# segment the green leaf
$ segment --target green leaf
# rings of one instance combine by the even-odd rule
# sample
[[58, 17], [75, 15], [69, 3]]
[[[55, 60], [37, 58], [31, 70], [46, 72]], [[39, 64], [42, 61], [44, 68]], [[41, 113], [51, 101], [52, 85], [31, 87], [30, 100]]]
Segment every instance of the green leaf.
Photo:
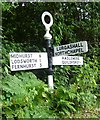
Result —
[[70, 112], [65, 108], [63, 108], [64, 114], [65, 112], [68, 116], [69, 118], [70, 116]]
[[4, 68], [7, 75], [8, 75], [8, 68], [5, 66]]

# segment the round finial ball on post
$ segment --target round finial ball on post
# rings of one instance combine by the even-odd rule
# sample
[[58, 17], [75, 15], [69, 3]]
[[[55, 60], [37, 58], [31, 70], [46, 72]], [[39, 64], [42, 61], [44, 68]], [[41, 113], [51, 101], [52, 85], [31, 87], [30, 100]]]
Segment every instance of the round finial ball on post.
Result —
[[[49, 12], [45, 11], [42, 15], [42, 22], [45, 27], [46, 31], [46, 34], [44, 36], [45, 39], [51, 39], [52, 37], [53, 36], [49, 33], [50, 29], [51, 25], [52, 27], [53, 22], [53, 18], [51, 14]], [[46, 23], [48, 22], [44, 19], [47, 17], [49, 18], [49, 23]]]

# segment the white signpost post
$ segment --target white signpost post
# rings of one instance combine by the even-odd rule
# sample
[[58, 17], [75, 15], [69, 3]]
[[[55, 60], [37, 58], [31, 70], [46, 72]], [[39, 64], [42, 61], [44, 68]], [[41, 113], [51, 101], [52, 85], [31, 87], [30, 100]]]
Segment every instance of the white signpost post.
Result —
[[24, 53], [10, 53], [10, 65], [11, 71], [27, 70], [33, 69], [37, 69], [48, 68], [48, 58], [47, 53], [40, 53], [42, 52], [38, 53], [26, 52]]
[[87, 41], [82, 41], [80, 42], [79, 42], [68, 44], [55, 47], [54, 48], [54, 56], [61, 56], [68, 55], [72, 55], [80, 53], [84, 53], [88, 51]]
[[[53, 19], [51, 14], [48, 12], [44, 12], [42, 15], [42, 23], [43, 23], [45, 27], [46, 33], [44, 36], [44, 38], [46, 41], [46, 48], [47, 52], [27, 52], [21, 53], [23, 52], [18, 52], [10, 53], [10, 65], [11, 71], [28, 70], [35, 69], [39, 69], [48, 68], [48, 82], [49, 88], [53, 89], [53, 70], [52, 66], [55, 65], [83, 65], [83, 57], [79, 56], [65, 56], [68, 55], [72, 55], [80, 53], [84, 53], [88, 51], [87, 42], [85, 41], [78, 42], [65, 45], [54, 47], [54, 58], [53, 56], [52, 49], [50, 41], [52, 37], [52, 36], [49, 32], [51, 27], [53, 23]], [[46, 23], [45, 20], [45, 16], [48, 16], [50, 19], [50, 23]]]

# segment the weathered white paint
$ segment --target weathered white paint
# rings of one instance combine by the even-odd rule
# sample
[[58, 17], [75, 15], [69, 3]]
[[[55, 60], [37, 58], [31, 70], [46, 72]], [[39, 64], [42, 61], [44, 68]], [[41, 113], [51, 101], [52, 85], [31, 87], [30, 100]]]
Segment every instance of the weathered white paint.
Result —
[[53, 75], [48, 75], [48, 82], [49, 88], [53, 89], [54, 88], [53, 83]]
[[[42, 15], [42, 23], [43, 23], [45, 27], [46, 33], [44, 36], [44, 39], [48, 40], [46, 39], [51, 39], [52, 37], [52, 35], [48, 32], [50, 31], [50, 27], [51, 27], [53, 23], [53, 19], [51, 14], [49, 12], [45, 11]], [[48, 16], [50, 19], [50, 23], [46, 23], [45, 18], [45, 16]]]
[[79, 42], [68, 44], [55, 47], [54, 48], [54, 56], [59, 56], [68, 55], [72, 55], [80, 53], [84, 53], [88, 51], [88, 48], [87, 41], [83, 41]]

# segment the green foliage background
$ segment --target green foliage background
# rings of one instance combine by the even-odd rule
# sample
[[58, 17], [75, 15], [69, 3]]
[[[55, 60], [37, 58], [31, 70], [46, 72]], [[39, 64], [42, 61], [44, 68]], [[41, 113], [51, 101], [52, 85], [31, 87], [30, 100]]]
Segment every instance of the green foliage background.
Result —
[[[61, 2], [55, 3], [46, 2], [44, 3], [40, 2], [33, 3], [27, 2], [20, 2], [18, 3], [0, 3], [2, 6], [2, 51], [1, 60], [2, 68], [0, 71], [2, 75], [2, 79], [1, 83], [2, 93], [1, 100], [2, 98], [2, 107], [3, 117], [10, 118], [47, 118], [52, 117], [50, 118], [61, 117], [70, 117], [79, 111], [83, 111], [87, 110], [88, 111], [95, 110], [96, 107], [100, 108], [99, 104], [100, 98], [100, 39], [100, 3], [98, 2], [89, 3], [79, 2], [74, 3], [69, 2], [63, 3], [65, 2], [59, 3]], [[47, 85], [47, 75], [46, 70], [38, 70], [11, 72], [9, 65], [9, 52], [26, 52], [45, 51], [45, 41], [43, 37], [45, 33], [44, 27], [41, 21], [41, 16], [44, 11], [48, 11], [52, 14], [54, 19], [54, 23], [51, 29], [51, 34], [54, 36], [51, 42], [53, 46], [62, 45], [73, 42], [84, 41], [88, 41], [88, 47], [89, 51], [87, 53], [81, 54], [84, 58], [84, 66], [54, 66], [54, 89], [51, 93]]]

